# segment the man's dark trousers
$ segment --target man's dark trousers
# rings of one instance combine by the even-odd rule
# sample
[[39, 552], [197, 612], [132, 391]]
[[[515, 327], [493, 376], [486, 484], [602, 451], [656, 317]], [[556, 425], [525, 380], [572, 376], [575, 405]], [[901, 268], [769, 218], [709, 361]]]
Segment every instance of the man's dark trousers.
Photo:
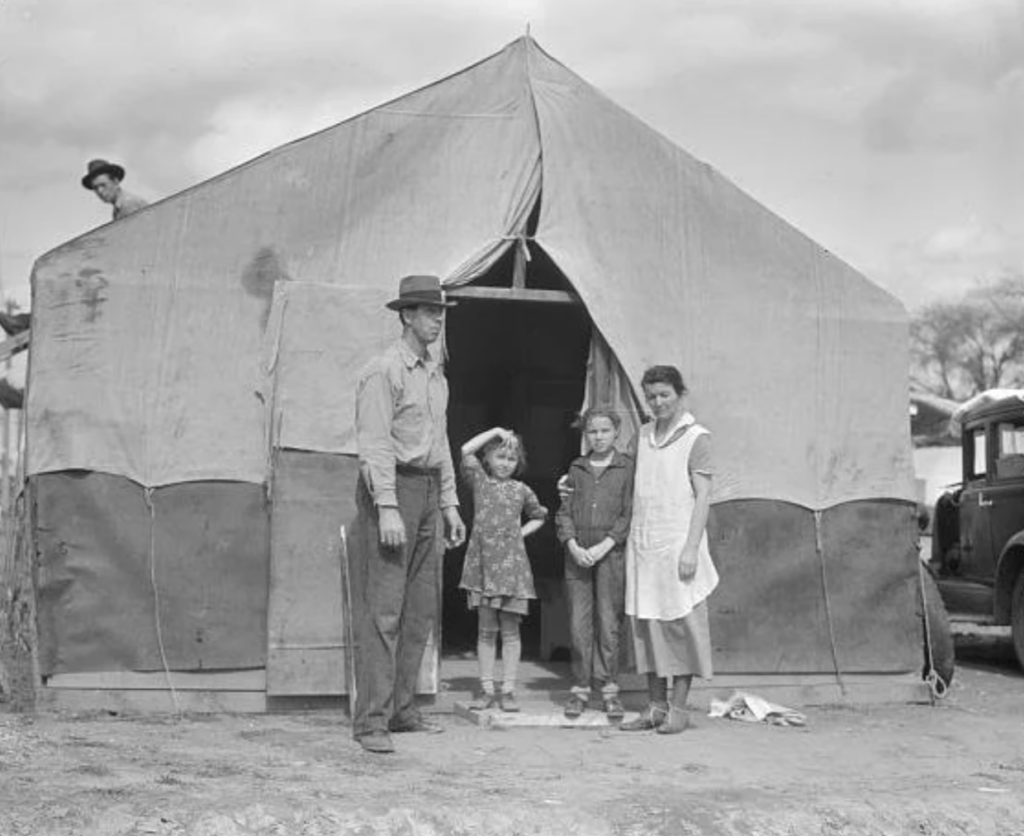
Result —
[[406, 531], [406, 545], [399, 550], [381, 546], [377, 510], [363, 477], [359, 478], [356, 497], [357, 517], [350, 541], [349, 567], [352, 589], [356, 691], [353, 714], [353, 733], [356, 738], [373, 731], [387, 731], [390, 719], [403, 724], [416, 718], [415, 689], [427, 639], [437, 623], [441, 595], [439, 565], [443, 550], [442, 519], [439, 507], [439, 474], [432, 472], [400, 470], [396, 474], [397, 503]]

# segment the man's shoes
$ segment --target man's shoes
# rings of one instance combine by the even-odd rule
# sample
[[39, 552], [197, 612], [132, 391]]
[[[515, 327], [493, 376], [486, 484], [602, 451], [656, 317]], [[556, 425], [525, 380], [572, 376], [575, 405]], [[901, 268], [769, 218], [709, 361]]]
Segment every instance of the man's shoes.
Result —
[[393, 733], [417, 733], [436, 734], [444, 732], [444, 728], [440, 723], [426, 718], [421, 715], [409, 719], [400, 721], [393, 718], [389, 725], [389, 731]]
[[14, 336], [30, 328], [31, 313], [20, 313], [10, 314], [4, 311], [0, 311], [0, 328], [10, 336]]
[[5, 409], [22, 409], [24, 401], [24, 391], [14, 386], [3, 376], [0, 380], [0, 405]]
[[396, 750], [388, 732], [381, 730], [375, 730], [359, 735], [357, 740], [364, 750], [371, 753], [380, 754], [387, 754], [392, 753]]
[[661, 726], [669, 716], [669, 707], [665, 704], [656, 704], [652, 703], [647, 706], [640, 716], [633, 720], [619, 724], [619, 729], [626, 732], [652, 730]]
[[585, 711], [586, 705], [581, 696], [575, 693], [571, 693], [564, 707], [564, 716], [569, 719], [577, 719]]
[[519, 712], [520, 708], [513, 692], [503, 692], [500, 697], [500, 707], [503, 712]]
[[623, 719], [625, 712], [624, 707], [620, 699], [617, 695], [609, 695], [604, 700], [604, 710], [607, 717], [610, 721], [616, 722]]
[[686, 710], [670, 704], [667, 716], [664, 721], [654, 730], [659, 734], [677, 734], [686, 730], [690, 724], [689, 714]]

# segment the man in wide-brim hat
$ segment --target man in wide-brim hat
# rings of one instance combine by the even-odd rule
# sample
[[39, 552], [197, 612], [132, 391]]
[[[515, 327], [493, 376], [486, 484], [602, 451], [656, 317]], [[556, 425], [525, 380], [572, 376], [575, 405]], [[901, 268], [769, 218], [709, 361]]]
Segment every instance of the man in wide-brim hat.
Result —
[[122, 166], [102, 159], [94, 159], [87, 164], [87, 171], [81, 182], [83, 187], [94, 192], [100, 200], [113, 206], [113, 219], [117, 220], [141, 209], [148, 205], [147, 201], [126, 191], [121, 185], [126, 173]]
[[415, 703], [416, 682], [429, 635], [438, 635], [440, 561], [446, 544], [451, 549], [465, 541], [465, 527], [459, 514], [454, 469], [447, 436], [448, 387], [439, 357], [429, 350], [441, 336], [447, 309], [456, 304], [447, 300], [437, 276], [415, 275], [402, 278], [398, 297], [385, 304], [400, 315], [403, 336], [370, 363], [359, 378], [356, 397], [356, 432], [360, 474], [356, 493], [357, 517], [348, 542], [354, 625], [356, 686], [352, 717], [354, 738], [369, 752], [393, 752], [391, 732], [438, 732], [443, 727], [422, 715]]
[[386, 303], [386, 307], [396, 311], [421, 305], [436, 306], [442, 308], [454, 307], [457, 303], [446, 299], [445, 294], [438, 277], [427, 275], [410, 275], [401, 279], [398, 297]]

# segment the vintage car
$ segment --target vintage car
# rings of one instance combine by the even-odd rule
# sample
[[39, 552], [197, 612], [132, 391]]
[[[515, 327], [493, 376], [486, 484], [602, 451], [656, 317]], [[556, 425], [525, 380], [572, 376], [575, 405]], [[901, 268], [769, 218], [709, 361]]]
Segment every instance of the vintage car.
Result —
[[962, 431], [962, 483], [941, 496], [936, 503], [932, 529], [932, 552], [928, 567], [938, 586], [951, 620], [1012, 627], [1014, 651], [1020, 664], [1024, 667], [1024, 392], [1003, 393], [970, 401], [955, 417]]

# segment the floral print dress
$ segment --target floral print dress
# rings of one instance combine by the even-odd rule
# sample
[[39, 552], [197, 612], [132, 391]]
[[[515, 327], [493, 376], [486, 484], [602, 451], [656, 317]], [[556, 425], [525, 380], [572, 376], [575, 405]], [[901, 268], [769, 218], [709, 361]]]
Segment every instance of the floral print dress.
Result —
[[532, 574], [521, 530], [524, 519], [545, 519], [548, 513], [531, 488], [516, 479], [499, 480], [489, 476], [477, 456], [469, 455], [462, 459], [462, 474], [471, 487], [475, 510], [472, 530], [466, 552], [460, 587], [468, 591], [468, 604], [471, 609], [481, 605], [526, 615], [528, 599], [536, 598]]

